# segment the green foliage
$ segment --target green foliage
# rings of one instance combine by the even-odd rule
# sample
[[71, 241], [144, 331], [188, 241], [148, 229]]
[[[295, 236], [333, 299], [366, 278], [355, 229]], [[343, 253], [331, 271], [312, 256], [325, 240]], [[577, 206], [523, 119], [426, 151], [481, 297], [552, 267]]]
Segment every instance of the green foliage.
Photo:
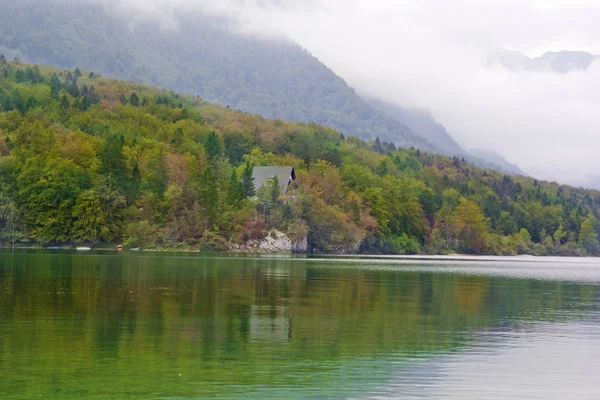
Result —
[[[411, 150], [395, 149], [383, 140], [367, 146], [363, 141], [314, 124], [289, 123], [241, 113], [170, 92], [79, 73], [7, 62], [0, 67], [6, 74], [0, 77], [0, 238], [7, 246], [16, 243], [118, 243], [136, 247], [160, 247], [222, 250], [249, 240], [260, 240], [271, 229], [281, 230], [298, 243], [307, 243], [309, 252], [432, 253], [568, 255], [599, 254], [598, 221], [600, 214], [600, 193], [476, 168], [458, 159]], [[297, 179], [284, 195], [278, 179], [271, 179], [255, 192], [252, 166], [294, 166]]]
[[[177, 39], [166, 29], [130, 29], [126, 20], [99, 3], [69, 1], [67, 13], [62, 0], [21, 0], [14, 2], [4, 2], [0, 16], [0, 45], [7, 49], [10, 56], [20, 56], [30, 62], [52, 64], [61, 68], [82, 67], [122, 79], [152, 84], [190, 94], [238, 110], [267, 117], [303, 122], [313, 121], [340, 130], [346, 134], [373, 141], [377, 136], [383, 141], [394, 142], [406, 148], [414, 146], [430, 151], [435, 149], [433, 142], [420, 138], [404, 125], [368, 104], [342, 79], [309, 53], [294, 43], [283, 41], [258, 40], [251, 36], [237, 34], [227, 27], [231, 21], [215, 23], [214, 17], [182, 13], [177, 15], [179, 28], [190, 40]], [[178, 106], [182, 101], [163, 96], [155, 101], [160, 105], [173, 104]], [[129, 91], [119, 97], [122, 104], [132, 104]], [[73, 79], [84, 79], [78, 74], [71, 74]]]
[[248, 162], [246, 162], [242, 173], [242, 189], [244, 198], [250, 198], [256, 195], [254, 183], [253, 173], [253, 169], [252, 165]]

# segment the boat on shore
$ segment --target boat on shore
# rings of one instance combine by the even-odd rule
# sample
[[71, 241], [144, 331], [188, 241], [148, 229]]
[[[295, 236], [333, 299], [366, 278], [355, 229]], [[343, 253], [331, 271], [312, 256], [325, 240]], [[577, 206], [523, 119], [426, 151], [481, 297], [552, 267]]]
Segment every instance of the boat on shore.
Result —
[[76, 250], [79, 251], [89, 251], [93, 250], [89, 247], [85, 246], [80, 246], [76, 247]]

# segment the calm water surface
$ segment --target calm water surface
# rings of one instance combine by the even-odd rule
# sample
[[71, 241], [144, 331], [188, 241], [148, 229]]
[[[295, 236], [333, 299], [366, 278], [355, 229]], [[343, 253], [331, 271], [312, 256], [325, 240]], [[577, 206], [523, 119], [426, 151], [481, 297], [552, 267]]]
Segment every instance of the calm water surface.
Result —
[[593, 259], [552, 259], [514, 258], [448, 259], [340, 258], [308, 259], [148, 254], [74, 254], [34, 252], [0, 253], [0, 399], [172, 399], [231, 398], [514, 399], [599, 399], [600, 391], [600, 262]]

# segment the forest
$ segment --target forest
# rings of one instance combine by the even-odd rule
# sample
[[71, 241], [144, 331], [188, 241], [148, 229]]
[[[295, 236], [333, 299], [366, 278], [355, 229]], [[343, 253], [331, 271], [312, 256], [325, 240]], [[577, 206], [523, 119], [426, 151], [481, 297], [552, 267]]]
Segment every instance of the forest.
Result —
[[[558, 255], [599, 255], [600, 192], [477, 168], [463, 160], [401, 147], [378, 139], [368, 142], [322, 126], [269, 119], [204, 102], [198, 98], [138, 84], [104, 78], [93, 72], [30, 65], [0, 57], [0, 239], [5, 246], [25, 246], [79, 244], [210, 251], [225, 251], [235, 245], [263, 238], [278, 229], [294, 241], [308, 240], [308, 252], [316, 253]], [[284, 196], [273, 180], [255, 193], [250, 172], [254, 166], [294, 166], [297, 179]]]
[[346, 82], [309, 53], [296, 44], [283, 39], [266, 40], [250, 35], [241, 34], [236, 22], [229, 18], [177, 10], [173, 14], [178, 30], [166, 29], [156, 22], [137, 19], [128, 14], [112, 10], [108, 2], [69, 0], [0, 0], [0, 52], [11, 59], [15, 57], [34, 63], [73, 69], [77, 67], [93, 70], [114, 78], [130, 80], [201, 97], [208, 101], [272, 118], [278, 117], [289, 121], [312, 122], [342, 130], [349, 134], [369, 140], [379, 137], [383, 140], [393, 140], [407, 146], [415, 146], [427, 151], [439, 149], [401, 123], [379, 111], [362, 100]]

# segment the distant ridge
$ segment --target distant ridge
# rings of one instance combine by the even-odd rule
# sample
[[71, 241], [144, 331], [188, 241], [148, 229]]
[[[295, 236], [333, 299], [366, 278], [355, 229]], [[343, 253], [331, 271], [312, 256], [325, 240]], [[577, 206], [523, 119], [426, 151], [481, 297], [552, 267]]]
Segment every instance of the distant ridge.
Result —
[[487, 66], [500, 65], [512, 71], [527, 71], [550, 72], [564, 74], [576, 71], [582, 71], [587, 70], [592, 63], [600, 58], [590, 53], [582, 51], [571, 51], [565, 50], [557, 52], [546, 52], [541, 57], [531, 58], [517, 51], [502, 50], [491, 55], [487, 62]]
[[468, 151], [464, 149], [456, 142], [443, 125], [439, 124], [428, 111], [405, 109], [395, 105], [375, 98], [365, 97], [366, 101], [389, 116], [403, 122], [412, 130], [429, 141], [436, 144], [446, 156], [458, 156], [473, 164], [482, 168], [491, 168], [508, 174], [517, 175], [526, 175], [517, 165], [509, 163], [503, 156], [491, 151]]

